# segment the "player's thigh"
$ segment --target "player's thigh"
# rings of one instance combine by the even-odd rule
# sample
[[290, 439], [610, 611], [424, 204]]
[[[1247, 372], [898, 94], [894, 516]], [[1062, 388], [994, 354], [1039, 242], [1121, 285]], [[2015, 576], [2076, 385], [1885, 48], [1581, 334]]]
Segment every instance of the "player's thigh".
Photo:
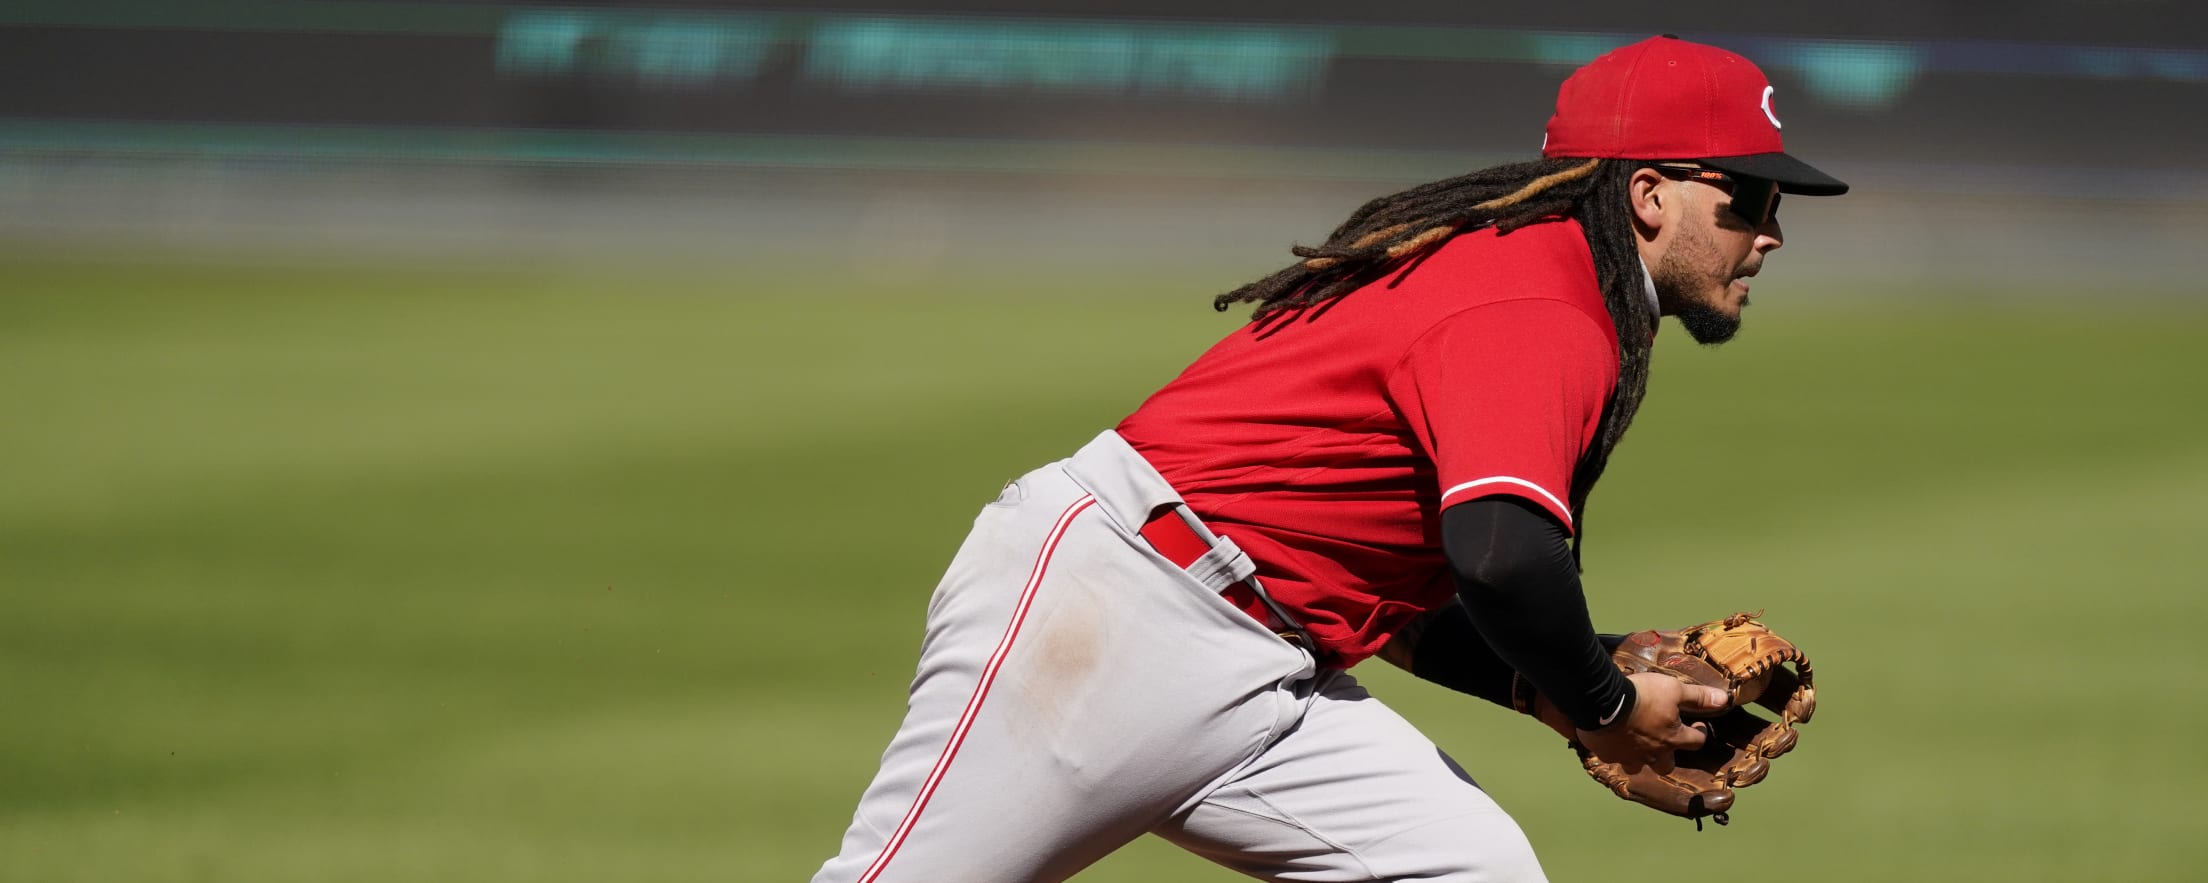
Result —
[[1292, 722], [1299, 705], [1286, 683], [1308, 680], [1310, 660], [1153, 555], [1136, 548], [1076, 491], [1046, 475], [1027, 478], [1016, 503], [986, 510], [935, 597], [906, 715], [861, 803], [838, 856], [823, 868], [819, 881], [1061, 880], [1148, 829], [1246, 760]]
[[1301, 722], [1241, 775], [1154, 832], [1202, 856], [1260, 879], [1311, 881], [1435, 880], [1440, 881], [1539, 881], [1545, 877], [1521, 829], [1451, 758], [1344, 672], [1326, 681]]

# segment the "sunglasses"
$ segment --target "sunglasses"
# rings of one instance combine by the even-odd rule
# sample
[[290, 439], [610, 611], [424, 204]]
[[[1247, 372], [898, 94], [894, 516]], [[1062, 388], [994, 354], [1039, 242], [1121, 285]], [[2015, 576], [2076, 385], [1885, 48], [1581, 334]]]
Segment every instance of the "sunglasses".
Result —
[[1706, 168], [1665, 165], [1654, 165], [1650, 167], [1669, 177], [1681, 180], [1692, 180], [1722, 187], [1731, 195], [1730, 210], [1753, 227], [1760, 227], [1776, 218], [1781, 196], [1775, 183], [1765, 179], [1731, 175]]

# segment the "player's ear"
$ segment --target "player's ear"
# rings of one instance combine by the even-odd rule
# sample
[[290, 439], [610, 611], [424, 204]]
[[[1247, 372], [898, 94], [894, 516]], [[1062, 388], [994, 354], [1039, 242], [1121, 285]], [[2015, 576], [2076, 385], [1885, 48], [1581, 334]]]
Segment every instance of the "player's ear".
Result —
[[1667, 185], [1670, 180], [1652, 168], [1644, 167], [1635, 170], [1628, 180], [1627, 191], [1629, 210], [1643, 238], [1652, 238], [1666, 225], [1665, 204], [1673, 195]]

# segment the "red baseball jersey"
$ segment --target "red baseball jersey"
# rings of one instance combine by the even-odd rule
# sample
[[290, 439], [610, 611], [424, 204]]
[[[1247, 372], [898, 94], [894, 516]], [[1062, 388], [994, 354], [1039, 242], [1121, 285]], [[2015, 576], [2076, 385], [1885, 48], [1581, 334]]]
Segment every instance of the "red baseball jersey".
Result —
[[1345, 667], [1377, 652], [1410, 617], [1448, 602], [1454, 590], [1440, 542], [1440, 511], [1456, 503], [1497, 494], [1523, 498], [1574, 530], [1569, 497], [1574, 469], [1594, 436], [1619, 372], [1616, 337], [1579, 224], [1562, 218], [1499, 235], [1491, 228], [1460, 235], [1405, 270], [1333, 301], [1249, 325], [1220, 341], [1123, 421], [1117, 431], [1179, 491], [1199, 517], [1252, 555], [1266, 589], [1304, 624], [1320, 647]]

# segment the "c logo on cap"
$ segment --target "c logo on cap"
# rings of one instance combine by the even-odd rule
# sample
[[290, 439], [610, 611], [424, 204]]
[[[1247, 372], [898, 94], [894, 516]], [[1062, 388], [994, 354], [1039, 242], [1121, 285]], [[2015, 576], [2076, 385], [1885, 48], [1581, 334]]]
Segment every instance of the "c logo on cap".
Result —
[[1761, 102], [1761, 109], [1774, 128], [1784, 128], [1776, 116], [1771, 103], [1775, 88], [1767, 84], [1763, 92]]

